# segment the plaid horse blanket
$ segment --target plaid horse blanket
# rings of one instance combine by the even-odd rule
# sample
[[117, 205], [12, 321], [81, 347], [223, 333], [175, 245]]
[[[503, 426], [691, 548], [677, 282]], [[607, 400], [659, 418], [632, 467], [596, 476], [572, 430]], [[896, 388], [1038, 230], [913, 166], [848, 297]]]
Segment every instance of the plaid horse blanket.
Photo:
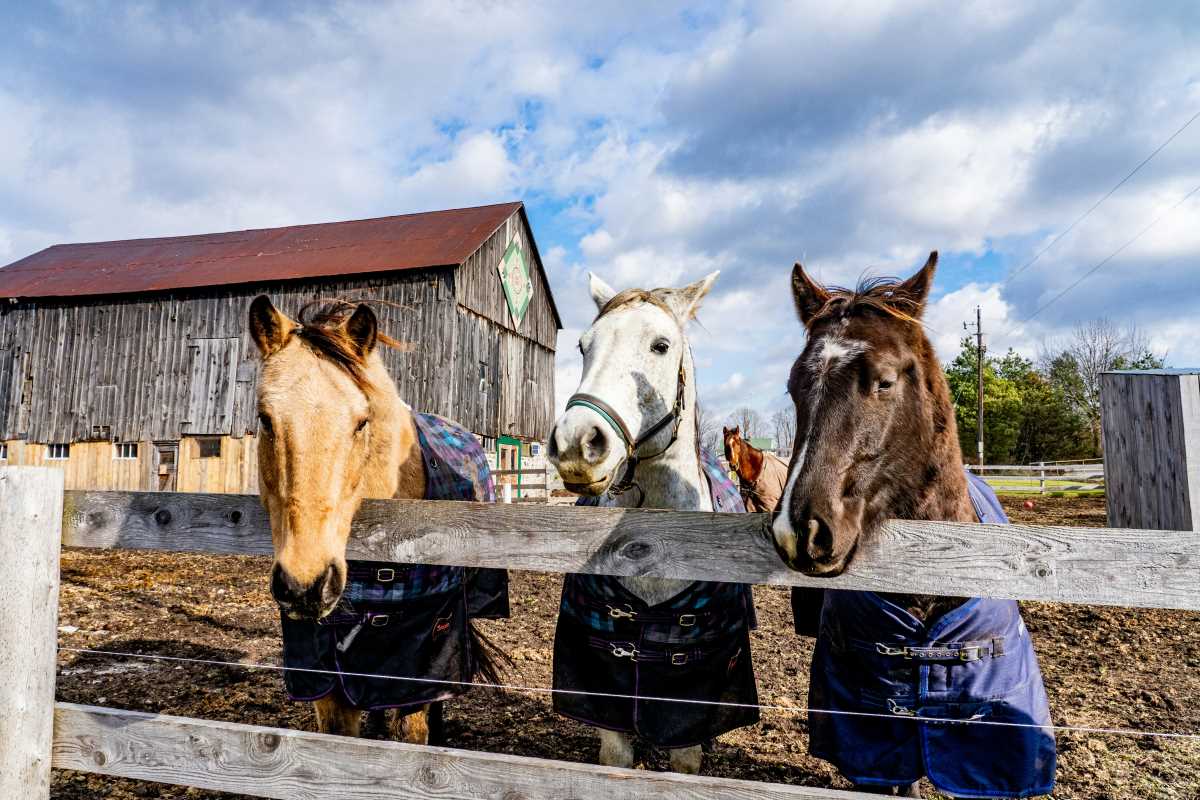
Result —
[[[612, 576], [570, 574], [565, 577], [554, 646], [553, 683], [555, 689], [625, 697], [554, 693], [553, 708], [562, 715], [602, 728], [638, 734], [656, 746], [674, 748], [699, 744], [730, 730], [757, 722], [757, 708], [644, 700], [644, 696], [755, 705], [758, 701], [748, 635], [755, 623], [751, 586], [717, 582], [694, 582], [673, 598], [650, 608]], [[702, 461], [716, 512], [743, 513], [744, 507], [739, 493], [710, 452], [703, 452]], [[600, 505], [603, 498], [580, 498], [577, 505]]]
[[[471, 618], [499, 618], [509, 616], [507, 574], [504, 570], [350, 560], [343, 601], [328, 617], [316, 623], [292, 620], [281, 614], [285, 663], [284, 680], [290, 698], [297, 700], [317, 700], [338, 689], [354, 707], [373, 710], [421, 704], [446, 699], [462, 693], [464, 687], [453, 684], [472, 681], [474, 658], [468, 625]], [[471, 433], [438, 415], [414, 414], [426, 475], [426, 499], [495, 502], [495, 492], [486, 456]]]
[[[827, 591], [812, 667], [809, 708], [889, 715], [891, 719], [810, 712], [810, 753], [833, 762], [846, 777], [858, 784], [893, 786], [911, 784], [926, 775], [940, 792], [957, 797], [1023, 797], [1050, 793], [1055, 783], [1056, 747], [1051, 728], [1050, 713], [1038, 662], [1016, 601], [975, 597], [928, 624], [878, 593], [854, 591]], [[1008, 523], [994, 493], [980, 478], [968, 475], [970, 496], [981, 523]], [[920, 722], [916, 717], [1023, 724], [1031, 727]]]

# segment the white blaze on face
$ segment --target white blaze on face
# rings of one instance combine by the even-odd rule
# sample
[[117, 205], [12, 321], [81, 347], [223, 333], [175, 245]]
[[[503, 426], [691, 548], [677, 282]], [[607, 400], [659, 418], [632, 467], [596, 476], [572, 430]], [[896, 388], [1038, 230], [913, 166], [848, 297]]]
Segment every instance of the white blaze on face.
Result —
[[819, 374], [822, 379], [831, 372], [846, 363], [855, 356], [870, 348], [865, 341], [846, 339], [836, 335], [831, 335], [825, 337], [818, 342], [810, 359], [810, 364]]
[[808, 427], [801, 442], [799, 453], [792, 466], [772, 529], [775, 540], [791, 559], [797, 558], [798, 539], [791, 520], [790, 509], [794, 487], [804, 467], [812, 426], [824, 392], [825, 380], [832, 371], [847, 363], [855, 356], [869, 349], [868, 343], [861, 340], [846, 339], [836, 335], [829, 335], [816, 342], [807, 362], [815, 374], [810, 398], [811, 404], [808, 416]]

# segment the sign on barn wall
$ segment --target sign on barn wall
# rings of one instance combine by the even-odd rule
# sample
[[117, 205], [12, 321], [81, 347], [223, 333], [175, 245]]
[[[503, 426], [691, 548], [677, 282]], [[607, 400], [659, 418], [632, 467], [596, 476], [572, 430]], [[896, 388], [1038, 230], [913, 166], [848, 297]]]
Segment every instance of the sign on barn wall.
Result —
[[509, 245], [498, 267], [509, 310], [512, 316], [515, 327], [519, 328], [523, 320], [532, 296], [532, 283], [529, 276], [525, 255], [521, 247], [519, 237], [515, 237]]

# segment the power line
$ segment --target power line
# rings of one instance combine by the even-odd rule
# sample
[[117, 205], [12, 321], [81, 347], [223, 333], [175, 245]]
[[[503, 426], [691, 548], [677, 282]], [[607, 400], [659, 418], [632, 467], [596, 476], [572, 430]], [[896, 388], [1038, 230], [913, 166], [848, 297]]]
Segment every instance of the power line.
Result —
[[1200, 185], [1197, 185], [1172, 206], [1149, 223], [1134, 236], [1087, 271], [1083, 275], [1018, 323], [1022, 324], [1031, 320], [1081, 283], [1138, 240], [1162, 220], [1173, 212], [1200, 190]]
[[1039, 251], [1026, 263], [1009, 275], [1003, 284], [1001, 288], [1006, 286], [1026, 269], [1038, 261], [1040, 257], [1071, 231], [1139, 171], [1181, 133], [1189, 127], [1200, 115], [1198, 111], [1139, 163], [1115, 185], [1049, 243]]

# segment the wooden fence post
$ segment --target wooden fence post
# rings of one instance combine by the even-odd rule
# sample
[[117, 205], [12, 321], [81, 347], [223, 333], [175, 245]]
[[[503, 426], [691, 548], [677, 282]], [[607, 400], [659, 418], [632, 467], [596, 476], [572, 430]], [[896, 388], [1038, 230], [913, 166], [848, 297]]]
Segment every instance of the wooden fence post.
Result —
[[1109, 527], [1186, 531], [1200, 531], [1200, 370], [1171, 370], [1115, 371], [1100, 374], [1100, 384], [1106, 497]]
[[49, 799], [53, 733], [60, 554], [64, 490], [64, 471], [48, 468], [0, 467], [0, 798]]

